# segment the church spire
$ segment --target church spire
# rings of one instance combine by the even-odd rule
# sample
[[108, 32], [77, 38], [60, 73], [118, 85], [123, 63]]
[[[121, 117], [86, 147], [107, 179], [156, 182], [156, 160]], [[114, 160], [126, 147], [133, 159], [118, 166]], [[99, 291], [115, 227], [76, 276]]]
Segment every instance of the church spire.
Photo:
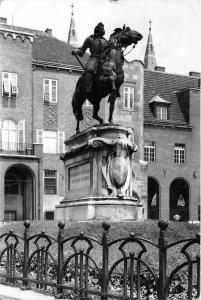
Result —
[[73, 2], [71, 6], [72, 8], [71, 17], [70, 26], [69, 30], [67, 43], [74, 47], [78, 47], [78, 42], [76, 30], [75, 25], [74, 17], [74, 13], [73, 11], [74, 7]]
[[152, 35], [151, 30], [151, 26], [152, 22], [150, 19], [149, 24], [150, 24], [149, 29], [148, 41], [147, 42], [146, 50], [144, 59], [145, 69], [154, 70], [157, 65], [156, 60], [155, 52], [154, 48]]

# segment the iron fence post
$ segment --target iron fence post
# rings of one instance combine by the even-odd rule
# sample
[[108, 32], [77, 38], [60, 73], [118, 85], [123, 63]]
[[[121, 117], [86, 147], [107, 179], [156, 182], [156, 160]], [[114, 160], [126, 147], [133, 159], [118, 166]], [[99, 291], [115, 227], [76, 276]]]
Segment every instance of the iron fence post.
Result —
[[57, 238], [58, 244], [58, 257], [57, 274], [57, 295], [54, 297], [57, 299], [63, 298], [62, 297], [63, 290], [61, 286], [63, 277], [62, 273], [63, 263], [63, 242], [62, 244], [63, 238], [63, 228], [65, 227], [65, 223], [62, 221], [61, 220], [58, 224], [59, 230]]
[[107, 291], [108, 293], [108, 262], [109, 246], [108, 248], [109, 232], [110, 224], [106, 222], [102, 222], [102, 227], [104, 230], [102, 238], [102, 271], [101, 286], [101, 290], [102, 294], [101, 295], [101, 300], [108, 300]]
[[28, 289], [28, 280], [27, 282], [28, 276], [28, 267], [29, 251], [29, 232], [30, 222], [31, 221], [27, 220], [25, 221], [24, 222], [24, 228], [25, 226], [24, 235], [24, 253], [23, 270], [23, 289]]
[[160, 228], [159, 243], [159, 271], [158, 290], [158, 299], [162, 300], [166, 300], [167, 299], [166, 292], [166, 275], [167, 257], [167, 251], [166, 247], [167, 245], [167, 241], [165, 238], [164, 233], [168, 226], [168, 221], [160, 220], [158, 223], [158, 227]]

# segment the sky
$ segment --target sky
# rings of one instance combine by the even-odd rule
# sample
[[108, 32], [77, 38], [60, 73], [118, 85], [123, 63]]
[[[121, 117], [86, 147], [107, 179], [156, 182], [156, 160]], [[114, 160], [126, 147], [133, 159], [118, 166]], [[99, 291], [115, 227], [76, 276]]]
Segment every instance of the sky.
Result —
[[62, 40], [67, 41], [71, 15], [71, 5], [74, 4], [74, 18], [76, 26], [78, 39], [81, 46], [86, 37], [93, 33], [94, 27], [100, 22], [104, 23], [106, 33], [105, 37], [108, 38], [115, 28], [125, 25], [141, 33], [143, 38], [132, 52], [127, 56], [127, 60], [139, 59], [143, 61], [145, 52], [149, 28], [149, 20], [152, 20], [152, 34], [156, 55], [157, 65], [166, 68], [166, 72], [187, 75], [191, 71], [201, 72], [201, 0], [120, 0], [116, 3], [109, 0], [0, 0], [0, 16], [7, 18], [8, 24], [40, 30], [51, 28], [55, 37]]

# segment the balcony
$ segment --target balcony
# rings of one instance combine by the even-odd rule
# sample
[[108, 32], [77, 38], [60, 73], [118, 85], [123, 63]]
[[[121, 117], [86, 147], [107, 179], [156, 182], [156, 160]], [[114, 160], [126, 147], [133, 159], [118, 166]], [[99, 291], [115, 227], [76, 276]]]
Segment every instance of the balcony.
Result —
[[21, 143], [4, 142], [0, 141], [0, 155], [4, 154], [7, 155], [22, 155], [31, 156], [35, 155], [34, 146], [33, 144]]

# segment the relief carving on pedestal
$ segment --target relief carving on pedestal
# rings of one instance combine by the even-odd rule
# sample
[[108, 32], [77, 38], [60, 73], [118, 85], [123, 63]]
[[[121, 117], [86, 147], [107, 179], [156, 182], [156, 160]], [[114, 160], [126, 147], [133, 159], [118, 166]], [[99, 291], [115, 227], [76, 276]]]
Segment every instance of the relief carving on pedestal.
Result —
[[131, 174], [131, 159], [132, 153], [137, 151], [137, 145], [133, 144], [125, 137], [117, 137], [116, 139], [102, 138], [94, 138], [89, 141], [88, 145], [95, 148], [99, 148], [103, 147], [103, 149], [107, 147], [108, 151], [106, 156], [105, 163], [103, 162], [102, 170], [102, 174], [106, 182], [107, 195], [116, 196], [120, 198], [123, 198], [130, 195], [127, 194], [130, 186]]

